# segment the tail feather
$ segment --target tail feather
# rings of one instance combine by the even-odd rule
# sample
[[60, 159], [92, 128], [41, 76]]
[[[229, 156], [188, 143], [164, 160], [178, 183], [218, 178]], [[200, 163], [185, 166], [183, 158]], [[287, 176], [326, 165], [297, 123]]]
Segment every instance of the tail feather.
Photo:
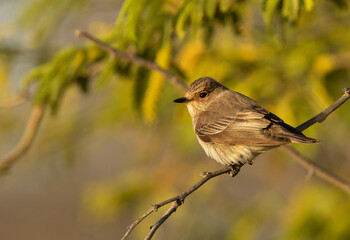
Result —
[[279, 124], [284, 128], [286, 129], [288, 133], [288, 137], [292, 143], [302, 143], [309, 144], [316, 143], [320, 143], [320, 140], [315, 139], [307, 137], [301, 132], [295, 128], [283, 122], [283, 123]]
[[290, 137], [291, 142], [294, 143], [302, 143], [309, 144], [316, 143], [320, 143], [320, 140], [307, 137], [303, 135], [299, 136], [296, 136]]

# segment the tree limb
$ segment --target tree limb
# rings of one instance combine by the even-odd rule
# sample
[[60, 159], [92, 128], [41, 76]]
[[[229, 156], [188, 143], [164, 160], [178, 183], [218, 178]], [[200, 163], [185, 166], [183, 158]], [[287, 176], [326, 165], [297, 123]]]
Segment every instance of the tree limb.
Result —
[[124, 59], [129, 60], [129, 61], [137, 64], [148, 69], [153, 70], [161, 74], [168, 80], [183, 91], [187, 91], [187, 86], [185, 82], [181, 79], [169, 71], [161, 67], [156, 63], [136, 56], [123, 51], [121, 51], [100, 40], [91, 34], [87, 32], [79, 30], [76, 30], [75, 33], [76, 36], [84, 38], [89, 40], [93, 42], [101, 48], [108, 52], [110, 52], [113, 56]]
[[174, 197], [153, 205], [149, 210], [133, 223], [129, 226], [127, 231], [121, 240], [125, 240], [134, 228], [143, 220], [153, 212], [156, 212], [160, 208], [168, 204], [174, 202], [168, 210], [157, 223], [152, 226], [150, 231], [148, 235], [145, 239], [151, 239], [151, 238], [155, 232], [159, 227], [171, 214], [175, 212], [178, 207], [183, 203], [187, 196], [188, 196], [199, 188], [210, 179], [223, 174], [232, 172], [232, 178], [238, 173], [241, 166], [235, 165], [236, 168], [232, 169], [232, 167], [228, 166], [214, 172], [206, 172], [202, 174], [202, 179], [192, 186], [180, 194]]
[[[111, 53], [113, 56], [126, 59], [136, 64], [138, 64], [146, 68], [159, 72], [167, 79], [182, 90], [186, 92], [187, 87], [184, 81], [168, 71], [160, 67], [155, 63], [132, 55], [114, 48], [108, 44], [98, 39], [89, 33], [83, 31], [77, 30], [76, 35], [87, 39], [93, 42], [101, 48]], [[292, 148], [284, 146], [284, 149], [296, 159], [300, 164], [311, 172], [329, 182], [349, 193], [350, 193], [350, 184], [346, 183], [316, 164], [300, 154], [299, 152]], [[154, 212], [160, 207], [170, 203], [174, 202], [168, 210], [157, 223], [153, 225], [146, 239], [151, 239], [153, 235], [158, 228], [170, 215], [176, 211], [180, 204], [175, 204], [179, 199], [180, 195], [174, 197], [162, 202], [161, 205], [156, 204], [132, 224], [128, 228], [128, 230], [121, 240], [125, 240], [131, 232], [139, 223], [153, 212]], [[344, 95], [329, 107], [319, 114], [297, 127], [298, 131], [303, 131], [317, 122], [322, 122], [335, 110], [347, 100], [350, 98], [350, 89], [348, 88], [343, 90], [345, 91]], [[226, 167], [215, 172], [208, 172], [209, 176], [214, 173], [219, 172], [223, 173], [211, 177], [207, 180], [225, 173], [230, 172]], [[202, 182], [205, 177], [193, 186], [194, 190], [189, 193], [186, 197], [201, 186], [208, 180]], [[200, 184], [198, 187], [194, 187]]]
[[32, 143], [37, 132], [44, 114], [45, 110], [45, 106], [43, 105], [35, 105], [32, 109], [31, 114], [29, 118], [24, 132], [20, 140], [16, 146], [3, 158], [0, 161], [0, 172], [2, 172], [6, 170], [10, 167], [28, 150]]

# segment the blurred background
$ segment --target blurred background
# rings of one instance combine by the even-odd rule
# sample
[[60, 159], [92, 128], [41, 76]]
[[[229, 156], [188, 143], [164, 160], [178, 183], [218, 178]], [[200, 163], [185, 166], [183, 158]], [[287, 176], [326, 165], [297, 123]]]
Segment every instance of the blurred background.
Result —
[[[343, 94], [342, 88], [350, 86], [350, 13], [347, 1], [337, 0], [266, 0], [262, 2], [255, 0], [212, 0], [208, 1], [142, 0], [26, 0], [0, 1], [0, 160], [20, 139], [33, 106], [40, 104], [47, 105], [47, 111], [33, 145], [20, 161], [0, 177], [0, 238], [5, 240], [76, 239], [118, 239], [125, 233], [126, 227], [156, 203], [178, 194], [199, 180], [201, 172], [217, 170], [222, 166], [207, 157], [195, 138], [190, 117], [185, 106], [172, 103], [173, 99], [183, 96], [181, 91], [159, 75], [124, 60], [114, 59], [94, 45], [74, 36], [74, 29], [87, 30], [118, 48], [156, 62], [184, 79], [188, 84], [201, 76], [211, 76], [228, 87], [249, 96], [293, 126], [297, 126], [326, 108]], [[252, 166], [245, 166], [235, 179], [225, 175], [216, 178], [188, 197], [185, 202], [156, 233], [155, 239], [350, 239], [350, 199], [347, 193], [316, 177], [309, 178], [307, 171], [281, 149], [275, 149], [258, 157]], [[323, 123], [314, 125], [304, 133], [308, 136], [323, 140], [320, 145], [292, 145], [306, 156], [344, 180], [350, 181], [350, 124], [349, 103], [345, 103]], [[137, 227], [129, 239], [143, 239], [151, 226], [161, 217], [165, 209], [160, 209]], [[28, 92], [30, 99], [16, 107], [5, 107], [23, 91]]]

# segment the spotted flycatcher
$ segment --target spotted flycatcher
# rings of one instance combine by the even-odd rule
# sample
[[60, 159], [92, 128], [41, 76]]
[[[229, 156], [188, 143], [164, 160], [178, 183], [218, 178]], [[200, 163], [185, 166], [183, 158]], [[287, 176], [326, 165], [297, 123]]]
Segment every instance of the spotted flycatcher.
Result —
[[246, 163], [251, 164], [253, 159], [261, 153], [273, 148], [290, 143], [317, 143], [318, 140], [307, 137], [275, 115], [260, 106], [253, 100], [237, 92], [230, 90], [210, 77], [203, 77], [193, 82], [190, 86], [184, 97], [174, 100], [174, 102], [181, 103], [185, 103], [192, 118], [193, 127], [200, 144], [208, 156], [225, 165], [233, 165], [237, 164], [242, 165]]

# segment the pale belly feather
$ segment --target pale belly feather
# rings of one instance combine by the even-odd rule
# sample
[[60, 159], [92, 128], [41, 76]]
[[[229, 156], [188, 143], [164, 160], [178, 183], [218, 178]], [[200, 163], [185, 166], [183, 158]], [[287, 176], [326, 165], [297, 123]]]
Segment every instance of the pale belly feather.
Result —
[[200, 144], [208, 156], [212, 158], [218, 162], [225, 165], [252, 163], [252, 160], [258, 155], [270, 149], [276, 147], [266, 146], [259, 146], [237, 145], [226, 145], [210, 142], [205, 142], [198, 138]]

